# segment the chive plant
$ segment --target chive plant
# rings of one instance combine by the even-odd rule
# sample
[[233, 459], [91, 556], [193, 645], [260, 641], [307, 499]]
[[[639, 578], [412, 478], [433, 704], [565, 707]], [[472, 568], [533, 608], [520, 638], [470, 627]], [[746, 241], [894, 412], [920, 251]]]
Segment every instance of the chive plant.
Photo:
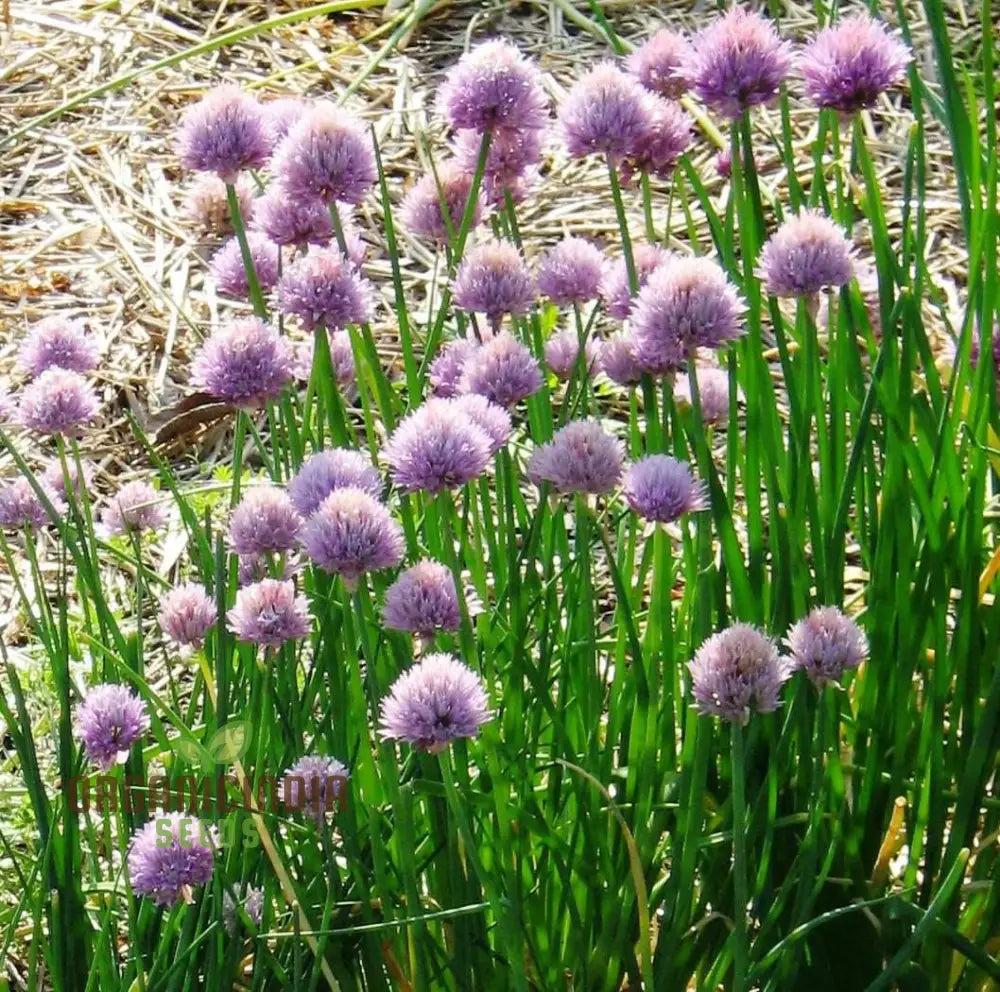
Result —
[[[795, 50], [776, 22], [737, 8], [688, 39], [657, 36], [632, 59], [583, 72], [556, 111], [563, 147], [605, 171], [618, 228], [612, 245], [540, 236], [524, 218], [551, 111], [541, 68], [504, 40], [481, 43], [449, 70], [438, 101], [453, 143], [404, 199], [373, 136], [331, 100], [284, 107], [280, 137], [265, 105], [233, 87], [217, 87], [183, 119], [179, 147], [185, 167], [214, 174], [195, 200], [233, 232], [224, 272], [235, 312], [197, 348], [191, 381], [233, 409], [232, 462], [193, 485], [134, 423], [150, 477], [99, 498], [86, 459], [94, 349], [83, 326], [52, 319], [32, 328], [20, 356], [29, 382], [3, 410], [0, 439], [18, 474], [0, 484], [0, 547], [32, 650], [45, 658], [52, 703], [43, 714], [4, 641], [1, 704], [19, 816], [31, 822], [29, 846], [0, 835], [17, 891], [0, 912], [3, 952], [23, 961], [26, 987], [60, 989], [598, 989], [979, 988], [1000, 978], [994, 950], [1000, 912], [993, 780], [1000, 733], [1000, 640], [991, 516], [997, 462], [997, 155], [991, 5], [982, 3], [977, 59], [956, 62], [941, 0], [922, 0], [934, 58], [915, 61], [907, 6], [897, 4], [898, 29], [822, 7], [811, 38]], [[946, 312], [930, 259], [928, 142], [931, 131], [948, 134], [968, 258], [961, 313]], [[911, 121], [893, 185], [863, 115], [877, 122], [882, 92], [904, 84]], [[350, 208], [365, 200], [375, 211], [390, 276], [373, 284]], [[405, 281], [403, 229], [436, 253], [430, 297], [417, 306]], [[727, 156], [724, 182], [697, 169], [691, 156], [691, 122]], [[597, 8], [572, 19], [622, 53], [630, 49]], [[184, 539], [180, 563], [163, 575], [154, 548], [167, 527]], [[816, 120], [804, 143], [792, 132], [790, 105], [804, 100]], [[207, 794], [169, 811], [181, 782]], [[391, 309], [393, 341], [373, 319], [378, 300]], [[271, 204], [257, 212], [245, 182], [250, 174]], [[940, 360], [940, 324], [951, 336], [947, 375]]]

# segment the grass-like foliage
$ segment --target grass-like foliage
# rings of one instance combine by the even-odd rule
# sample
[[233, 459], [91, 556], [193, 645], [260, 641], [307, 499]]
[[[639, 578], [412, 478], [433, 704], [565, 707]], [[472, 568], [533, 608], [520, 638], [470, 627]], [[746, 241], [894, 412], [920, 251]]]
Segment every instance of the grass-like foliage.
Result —
[[[912, 60], [903, 4], [896, 33], [839, 16], [818, 43], [782, 41], [780, 23], [742, 13], [721, 16], [694, 39], [662, 38], [631, 58], [598, 6], [563, 13], [610, 44], [615, 64], [590, 67], [553, 109], [544, 73], [505, 41], [479, 45], [446, 75], [437, 110], [452, 131], [448, 152], [425, 137], [435, 167], [404, 197], [350, 101], [271, 105], [224, 86], [188, 111], [175, 143], [183, 167], [204, 173], [191, 216], [232, 236], [210, 267], [232, 309], [195, 350], [189, 380], [232, 416], [232, 461], [193, 480], [135, 425], [148, 477], [101, 497], [88, 484], [87, 425], [99, 413], [88, 379], [98, 358], [82, 326], [55, 320], [32, 329], [20, 357], [26, 384], [0, 411], [0, 440], [18, 471], [0, 484], [1, 546], [31, 650], [47, 659], [46, 713], [3, 644], [4, 762], [24, 783], [9, 799], [23, 845], [0, 833], [18, 899], [2, 908], [0, 942], [32, 989], [173, 992], [198, 989], [980, 989], [1000, 980], [997, 764], [1000, 730], [1000, 620], [991, 522], [997, 480], [997, 147], [991, 5], [984, 0], [976, 65], [953, 59], [941, 0], [922, 2], [935, 49]], [[619, 226], [612, 244], [563, 243], [531, 229], [521, 208], [552, 132], [563, 154], [599, 162]], [[969, 261], [957, 313], [932, 276], [928, 129], [948, 132]], [[887, 187], [875, 135], [885, 90], [904, 91], [912, 120], [898, 181]], [[216, 783], [193, 817], [162, 810], [164, 783]], [[692, 165], [688, 112], [718, 144], [723, 182]], [[814, 105], [808, 140], [791, 131], [790, 101]], [[427, 263], [435, 272], [420, 300], [404, 273]], [[359, 230], [352, 205], [365, 201], [379, 229]], [[759, 126], [761, 103], [778, 107], [776, 132]], [[367, 262], [374, 242], [383, 260], [377, 280]], [[663, 238], [681, 216], [689, 236]]]

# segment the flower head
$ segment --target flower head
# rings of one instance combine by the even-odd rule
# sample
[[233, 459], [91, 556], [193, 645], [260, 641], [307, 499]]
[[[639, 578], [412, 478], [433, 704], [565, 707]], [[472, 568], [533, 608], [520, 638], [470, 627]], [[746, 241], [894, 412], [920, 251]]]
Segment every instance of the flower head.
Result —
[[456, 397], [450, 401], [458, 416], [467, 418], [470, 422], [483, 431], [488, 440], [490, 455], [494, 455], [506, 445], [512, 433], [512, 421], [508, 410], [490, 401], [486, 397], [476, 393], [468, 393]]
[[544, 127], [548, 119], [548, 101], [543, 87], [541, 74], [534, 62], [526, 57], [512, 44], [502, 39], [493, 39], [479, 44], [461, 57], [447, 73], [439, 90], [438, 107], [452, 129], [469, 129], [481, 133], [487, 132], [536, 130]]
[[624, 447], [621, 442], [603, 430], [600, 424], [591, 420], [572, 421], [558, 431], [551, 441], [536, 448], [528, 461], [526, 472], [529, 479], [539, 487], [548, 482], [559, 493], [603, 494], [613, 491], [621, 481]]
[[863, 14], [848, 17], [833, 26], [825, 28], [803, 50], [796, 65], [803, 78], [806, 96], [819, 107], [834, 109], [848, 114], [873, 106], [881, 93], [899, 83], [912, 56], [909, 48], [886, 29], [883, 23]]
[[237, 319], [214, 333], [202, 344], [192, 364], [191, 379], [193, 384], [216, 398], [244, 407], [256, 407], [280, 396], [282, 389], [292, 380], [292, 354], [285, 340], [271, 327], [255, 317]]
[[[407, 193], [401, 205], [400, 218], [403, 225], [413, 234], [441, 245], [447, 245], [461, 228], [462, 220], [472, 188], [473, 174], [453, 161], [446, 161], [437, 166], [436, 172], [429, 172], [422, 176]], [[471, 228], [477, 227], [482, 218], [482, 197], [478, 192], [473, 209]]]
[[[264, 905], [264, 889], [250, 886], [235, 886], [235, 891], [243, 910], [256, 927], [260, 927]], [[240, 918], [237, 912], [237, 905], [229, 891], [225, 891], [223, 895], [223, 908], [222, 912], [223, 922], [227, 932], [231, 937], [239, 931]]]
[[533, 304], [536, 293], [535, 283], [517, 247], [511, 243], [490, 239], [478, 245], [466, 254], [459, 266], [454, 283], [454, 299], [457, 306], [466, 310], [484, 313], [496, 328], [505, 314], [519, 314], [527, 312]]
[[455, 400], [432, 398], [405, 417], [396, 428], [385, 447], [385, 456], [394, 483], [406, 492], [424, 491], [432, 493], [461, 487], [484, 472], [488, 465], [491, 453], [491, 442], [483, 430], [457, 407]]
[[547, 253], [540, 262], [537, 275], [538, 289], [543, 296], [560, 306], [587, 302], [596, 298], [599, 293], [605, 259], [601, 251], [589, 241], [578, 237], [566, 237]]
[[632, 510], [644, 519], [660, 523], [671, 523], [686, 513], [703, 509], [707, 506], [704, 486], [695, 480], [688, 464], [665, 454], [655, 454], [647, 456], [632, 464], [625, 474], [623, 490], [627, 501]]
[[772, 712], [778, 707], [781, 687], [792, 673], [780, 658], [774, 642], [754, 626], [743, 623], [738, 623], [704, 641], [688, 666], [691, 677], [695, 708], [703, 715], [713, 715], [729, 722], [747, 724], [752, 710], [762, 713]]
[[610, 62], [602, 62], [579, 78], [570, 89], [557, 113], [569, 155], [579, 158], [592, 154], [607, 155], [617, 162], [634, 153], [641, 139], [647, 134], [652, 122], [652, 96], [634, 76], [629, 75]]
[[292, 245], [297, 246], [329, 244], [334, 235], [332, 220], [329, 210], [321, 200], [315, 198], [299, 199], [292, 198], [279, 183], [274, 183], [256, 203], [253, 218], [253, 227], [262, 233], [276, 245]]
[[619, 385], [628, 386], [638, 383], [642, 375], [642, 371], [635, 356], [631, 335], [623, 331], [619, 331], [600, 343], [598, 353], [597, 366], [608, 378]]
[[840, 680], [844, 671], [857, 668], [868, 656], [868, 644], [864, 634], [855, 622], [835, 607], [817, 607], [791, 628], [785, 642], [790, 652], [791, 667], [795, 670], [803, 670], [814, 684], [821, 688], [829, 682]]
[[94, 472], [93, 466], [88, 462], [78, 462], [74, 460], [67, 460], [65, 468], [60, 460], [57, 458], [50, 461], [43, 472], [42, 481], [44, 486], [52, 490], [62, 499], [67, 499], [67, 485], [77, 499], [81, 498], [90, 485]]
[[[558, 379], [568, 380], [577, 368], [581, 352], [579, 336], [576, 328], [568, 327], [550, 336], [544, 344], [545, 362]], [[597, 351], [595, 339], [588, 337], [584, 349], [584, 369], [588, 373], [597, 361]]]
[[404, 740], [416, 748], [439, 754], [454, 740], [460, 737], [476, 737], [480, 726], [492, 718], [484, 685], [480, 677], [459, 660], [448, 654], [428, 654], [398, 678], [382, 702], [379, 734], [382, 739]]
[[378, 471], [360, 451], [338, 448], [334, 448], [316, 453], [306, 460], [289, 483], [288, 492], [293, 506], [304, 517], [310, 517], [334, 490], [350, 487], [361, 490], [374, 499], [378, 499], [382, 490], [382, 480]]
[[[19, 477], [11, 481], [0, 484], [0, 529], [21, 529], [25, 527], [40, 528], [54, 522], [45, 506], [27, 478]], [[60, 516], [66, 511], [66, 505], [61, 495], [51, 488], [43, 477], [39, 482], [56, 512]]]
[[157, 905], [168, 906], [180, 900], [191, 901], [191, 886], [207, 884], [211, 879], [214, 867], [215, 843], [212, 833], [197, 817], [177, 811], [156, 813], [154, 818], [138, 829], [132, 838], [127, 859], [129, 876], [133, 893], [151, 898]]
[[[696, 369], [696, 376], [702, 421], [707, 424], [724, 424], [728, 421], [730, 406], [730, 383], [729, 374], [725, 369], [710, 365], [699, 365]], [[682, 400], [693, 406], [693, 399], [691, 395], [689, 379], [681, 378], [675, 389], [675, 398]]]
[[248, 555], [274, 553], [285, 553], [295, 548], [303, 521], [287, 493], [275, 486], [265, 485], [249, 489], [231, 513], [228, 535], [229, 550], [238, 555]]
[[[542, 156], [542, 131], [534, 129], [516, 131], [499, 131], [492, 136], [485, 163], [482, 186], [486, 199], [491, 203], [503, 203], [505, 190], [516, 203], [521, 199]], [[457, 165], [471, 176], [475, 174], [481, 152], [482, 136], [473, 130], [461, 130], [456, 133], [451, 145]]]
[[[609, 316], [618, 319], [624, 319], [628, 317], [632, 309], [634, 297], [631, 291], [626, 261], [624, 257], [605, 262], [600, 287], [600, 294], [604, 302], [605, 309]], [[637, 280], [637, 292], [642, 289], [652, 273], [672, 255], [668, 252], [656, 245], [642, 243], [633, 245], [633, 258]]]
[[276, 145], [285, 137], [290, 129], [299, 121], [310, 105], [309, 101], [297, 96], [276, 98], [261, 105], [266, 124]]
[[679, 71], [695, 93], [709, 108], [728, 118], [735, 118], [751, 107], [769, 102], [775, 96], [791, 65], [791, 50], [789, 45], [780, 39], [771, 23], [759, 14], [737, 6], [728, 11], [695, 35]]
[[363, 124], [347, 111], [328, 101], [320, 101], [305, 111], [276, 149], [272, 166], [279, 181], [293, 199], [308, 200], [318, 198], [325, 202], [360, 203], [377, 178], [375, 158], [371, 139]]
[[[241, 245], [236, 237], [230, 237], [213, 256], [209, 265], [211, 274], [220, 293], [240, 299], [249, 299], [249, 281], [243, 259]], [[265, 291], [274, 287], [278, 282], [281, 248], [260, 231], [248, 231], [247, 238], [255, 275], [260, 288]]]
[[651, 123], [637, 141], [632, 153], [623, 162], [621, 168], [623, 179], [628, 181], [634, 173], [644, 173], [654, 175], [662, 179], [668, 179], [673, 172], [676, 162], [691, 143], [691, 119], [678, 104], [656, 97], [651, 97]]
[[98, 408], [98, 401], [95, 392], [80, 373], [53, 366], [46, 369], [22, 390], [14, 414], [19, 424], [40, 433], [55, 434], [73, 433], [96, 416]]
[[75, 714], [75, 731], [82, 742], [88, 758], [105, 772], [117, 764], [124, 763], [132, 746], [142, 738], [150, 728], [150, 722], [145, 703], [126, 686], [115, 684], [104, 684], [93, 687], [86, 693]]
[[652, 274], [638, 296], [632, 312], [630, 330], [637, 360], [643, 370], [655, 374], [662, 374], [680, 367], [699, 348], [715, 349], [743, 333], [742, 319], [743, 301], [720, 267], [705, 257], [673, 256]]
[[510, 408], [542, 388], [543, 382], [542, 374], [537, 362], [525, 346], [508, 333], [503, 332], [488, 340], [476, 350], [466, 363], [458, 391], [483, 395], [492, 402], [506, 408]]
[[850, 281], [853, 273], [853, 248], [840, 227], [822, 213], [812, 210], [805, 210], [784, 221], [763, 247], [759, 260], [759, 271], [768, 293], [775, 296], [794, 297], [814, 294], [826, 287], [839, 287]]
[[354, 588], [363, 574], [393, 567], [401, 561], [404, 543], [401, 528], [392, 518], [387, 508], [368, 493], [353, 487], [335, 489], [320, 505], [307, 522], [303, 531], [302, 542], [307, 555], [323, 570], [341, 576], [348, 588]]
[[167, 521], [167, 513], [163, 505], [163, 497], [153, 486], [143, 480], [136, 480], [123, 485], [109, 502], [102, 513], [102, 529], [107, 535], [112, 536], [161, 529]]
[[[206, 173], [195, 177], [188, 187], [183, 202], [183, 215], [199, 232], [219, 235], [232, 233], [232, 226], [225, 184], [217, 175]], [[250, 222], [255, 210], [254, 188], [249, 178], [242, 175], [234, 183], [242, 217], [245, 223]]]
[[96, 367], [99, 356], [97, 346], [92, 337], [87, 334], [82, 321], [56, 316], [44, 319], [31, 328], [19, 351], [19, 366], [31, 376], [37, 376], [49, 367], [57, 367], [80, 373], [87, 373]]
[[732, 167], [732, 155], [731, 150], [727, 148], [719, 151], [714, 158], [714, 164], [717, 175], [724, 179], [730, 178]]
[[218, 613], [216, 602], [199, 583], [189, 582], [173, 588], [161, 598], [158, 622], [165, 635], [176, 644], [182, 647], [201, 647], [207, 633], [217, 623]]
[[458, 395], [461, 378], [467, 362], [480, 346], [474, 341], [467, 338], [459, 338], [448, 342], [443, 346], [431, 363], [428, 372], [428, 378], [435, 395], [444, 398]]
[[289, 555], [284, 557], [280, 563], [282, 564], [280, 575], [274, 575], [276, 561], [268, 554], [254, 554], [250, 555], [237, 556], [237, 579], [239, 587], [248, 586], [268, 578], [279, 578], [284, 581], [288, 581], [294, 578], [302, 569], [302, 565], [297, 555]]
[[183, 167], [192, 171], [213, 172], [226, 183], [233, 184], [243, 169], [256, 169], [266, 164], [271, 154], [273, 142], [271, 133], [266, 124], [263, 110], [256, 100], [234, 85], [223, 84], [214, 88], [199, 102], [184, 113], [177, 137], [177, 152]]
[[311, 753], [301, 758], [285, 772], [281, 784], [281, 798], [284, 805], [291, 810], [306, 812], [320, 825], [328, 813], [336, 809], [338, 802], [343, 802], [350, 774], [346, 766], [336, 759]]
[[461, 627], [461, 611], [454, 578], [447, 566], [432, 560], [423, 560], [402, 572], [386, 592], [383, 610], [383, 620], [387, 628], [420, 635], [429, 638], [438, 630], [455, 631]]
[[297, 596], [293, 582], [266, 578], [258, 582], [247, 585], [238, 590], [234, 606], [227, 614], [228, 627], [239, 640], [267, 647], [279, 647], [286, 642], [305, 637], [309, 634], [311, 626], [307, 602], [303, 596]]
[[308, 253], [291, 264], [279, 282], [279, 301], [283, 313], [297, 315], [307, 331], [323, 325], [330, 331], [340, 330], [350, 324], [363, 324], [369, 319], [373, 305], [373, 294], [369, 283], [359, 273], [352, 263], [335, 248], [312, 248]]
[[635, 76], [646, 89], [660, 96], [673, 100], [679, 98], [688, 88], [687, 82], [679, 72], [682, 62], [690, 55], [690, 44], [684, 36], [667, 29], [659, 29], [628, 57], [627, 63], [628, 71]]

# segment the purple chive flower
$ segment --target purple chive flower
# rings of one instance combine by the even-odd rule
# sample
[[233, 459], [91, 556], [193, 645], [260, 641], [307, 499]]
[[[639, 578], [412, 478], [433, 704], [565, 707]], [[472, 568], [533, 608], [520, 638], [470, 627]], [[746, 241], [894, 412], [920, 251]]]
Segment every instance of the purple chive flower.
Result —
[[[240, 885], [235, 887], [234, 891], [243, 910], [256, 927], [260, 927], [264, 906], [264, 889], [248, 885], [244, 886]], [[224, 927], [229, 935], [233, 936], [238, 933], [241, 919], [237, 911], [237, 904], [230, 892], [225, 891], [223, 895], [223, 904], [222, 915]]]
[[431, 363], [428, 372], [428, 378], [435, 396], [447, 398], [457, 395], [459, 391], [459, 386], [466, 364], [476, 352], [479, 346], [475, 341], [465, 338], [459, 338], [445, 344]]
[[406, 741], [413, 747], [433, 753], [440, 753], [454, 740], [461, 737], [476, 738], [480, 726], [492, 718], [484, 685], [480, 677], [459, 660], [448, 654], [428, 654], [398, 678], [381, 704], [380, 738]]
[[450, 400], [432, 398], [405, 417], [396, 428], [386, 445], [384, 453], [393, 483], [406, 492], [424, 491], [432, 493], [461, 487], [484, 472], [489, 464], [492, 444], [485, 432]]
[[506, 445], [512, 433], [512, 422], [508, 410], [491, 402], [484, 396], [474, 393], [468, 393], [454, 398], [451, 403], [460, 417], [464, 417], [483, 431], [489, 442], [490, 456], [494, 455]]
[[272, 164], [274, 173], [293, 200], [309, 200], [317, 198], [328, 204], [337, 201], [354, 204], [359, 203], [376, 181], [377, 173], [371, 138], [363, 124], [350, 113], [329, 101], [322, 101], [306, 110], [277, 147]]
[[191, 380], [194, 386], [207, 392], [214, 397], [242, 407], [254, 408], [280, 396], [282, 390], [292, 379], [292, 353], [285, 340], [271, 327], [254, 316], [236, 320], [211, 335], [202, 345], [194, 359], [191, 371]]
[[839, 287], [850, 281], [853, 273], [853, 248], [842, 229], [829, 218], [815, 210], [805, 210], [785, 220], [765, 244], [759, 257], [759, 273], [769, 294], [784, 297], [808, 296], [828, 287]]
[[791, 676], [790, 668], [780, 659], [774, 642], [754, 626], [743, 623], [738, 623], [704, 641], [688, 666], [691, 677], [695, 709], [703, 715], [716, 716], [724, 720], [745, 725], [752, 711], [767, 713], [777, 709], [782, 685]]
[[651, 97], [651, 122], [649, 128], [639, 138], [631, 155], [622, 162], [621, 171], [624, 180], [628, 182], [635, 173], [644, 173], [654, 175], [662, 179], [668, 179], [673, 172], [676, 162], [692, 142], [691, 119], [679, 105], [658, 97]]
[[[215, 174], [200, 174], [188, 185], [182, 208], [185, 219], [200, 233], [220, 235], [233, 233], [225, 183]], [[241, 175], [235, 184], [241, 215], [245, 223], [249, 223], [254, 215], [255, 206], [254, 187], [248, 178]]]
[[695, 93], [710, 109], [728, 118], [736, 118], [751, 107], [769, 102], [775, 96], [791, 65], [791, 47], [781, 40], [770, 22], [759, 14], [737, 6], [715, 20], [695, 35], [679, 71]]
[[461, 611], [454, 578], [447, 566], [432, 560], [422, 560], [401, 573], [385, 594], [383, 613], [384, 624], [389, 629], [412, 633], [430, 639], [437, 630], [456, 631], [461, 627]]
[[288, 133], [291, 128], [299, 121], [310, 105], [308, 101], [301, 97], [293, 96], [274, 99], [263, 104], [262, 109], [266, 125], [271, 134], [276, 146]]
[[103, 533], [109, 536], [117, 536], [129, 533], [141, 533], [148, 530], [157, 530], [163, 527], [167, 520], [167, 513], [162, 504], [164, 498], [153, 486], [143, 480], [135, 480], [122, 486], [104, 509], [101, 520]]
[[601, 342], [598, 352], [597, 367], [610, 379], [619, 385], [628, 386], [638, 383], [643, 373], [636, 358], [631, 336], [624, 332], [618, 332]]
[[199, 648], [203, 644], [206, 634], [217, 623], [218, 613], [216, 602], [198, 583], [189, 582], [173, 588], [161, 598], [158, 622], [165, 635], [178, 646]]
[[822, 30], [804, 49], [798, 59], [797, 68], [803, 79], [806, 96], [820, 108], [829, 108], [848, 114], [873, 106], [879, 95], [900, 82], [911, 59], [910, 49], [893, 35], [882, 23], [864, 14], [847, 17], [837, 24]]
[[[40, 528], [54, 523], [43, 503], [27, 478], [19, 477], [12, 481], [0, 484], [0, 529], [20, 530], [25, 527]], [[63, 498], [47, 484], [44, 478], [38, 481], [60, 518], [67, 508]]]
[[329, 210], [323, 202], [317, 199], [293, 199], [280, 184], [276, 183], [256, 202], [253, 219], [253, 227], [262, 233], [276, 245], [286, 245], [303, 246], [311, 244], [324, 246], [330, 243], [334, 236], [333, 224]]
[[[236, 237], [232, 237], [214, 254], [209, 264], [210, 272], [220, 293], [240, 299], [249, 299], [249, 282], [244, 264], [240, 245]], [[248, 231], [247, 238], [255, 273], [260, 289], [267, 291], [278, 283], [281, 249], [264, 234], [257, 231]]]
[[558, 431], [551, 441], [536, 448], [529, 460], [526, 469], [527, 477], [540, 488], [547, 481], [557, 493], [605, 494], [614, 490], [621, 481], [624, 447], [620, 441], [604, 431], [598, 422], [590, 420], [571, 421]]
[[227, 614], [228, 627], [238, 640], [263, 646], [277, 648], [289, 641], [309, 636], [311, 625], [307, 602], [303, 596], [297, 596], [293, 582], [267, 578], [238, 589], [234, 606]]
[[19, 396], [14, 414], [20, 425], [40, 433], [53, 434], [75, 433], [85, 424], [94, 418], [98, 409], [98, 400], [94, 391], [80, 373], [53, 366], [47, 369], [25, 387]]
[[343, 800], [347, 790], [350, 773], [345, 765], [333, 758], [312, 754], [301, 758], [285, 772], [281, 784], [281, 802], [291, 810], [304, 812], [312, 817], [318, 824], [322, 824], [328, 812], [335, 811]]
[[732, 159], [731, 150], [727, 149], [721, 149], [714, 158], [715, 169], [718, 175], [724, 179], [730, 178], [732, 167]]
[[362, 452], [341, 448], [334, 448], [316, 453], [306, 460], [289, 483], [288, 494], [295, 509], [305, 518], [311, 516], [325, 499], [336, 490], [350, 487], [361, 490], [374, 499], [378, 499], [382, 490], [382, 480], [378, 471]]
[[652, 122], [652, 97], [636, 78], [624, 72], [611, 62], [602, 62], [579, 78], [566, 95], [558, 114], [564, 140], [569, 154], [578, 158], [593, 154], [607, 155], [616, 163], [635, 153], [640, 141], [648, 132]]
[[[274, 578], [274, 561], [271, 555], [263, 554], [237, 556], [238, 567], [237, 572], [238, 587], [242, 587], [254, 584], [268, 578]], [[301, 563], [296, 555], [289, 555], [284, 558], [279, 578], [283, 581], [288, 581], [294, 578], [302, 569]]]
[[243, 169], [257, 169], [266, 164], [271, 155], [273, 140], [260, 104], [237, 86], [224, 84], [213, 89], [199, 102], [184, 113], [177, 137], [177, 152], [183, 167], [193, 171], [216, 173], [225, 183], [233, 184]]
[[671, 523], [687, 513], [704, 509], [707, 505], [705, 487], [695, 480], [688, 464], [665, 454], [655, 454], [647, 456], [632, 464], [625, 473], [623, 490], [627, 501], [632, 510], [645, 520], [661, 523]]
[[79, 463], [75, 460], [67, 460], [65, 468], [59, 459], [52, 459], [45, 468], [42, 478], [43, 485], [54, 492], [62, 499], [67, 499], [67, 482], [76, 499], [81, 499], [90, 486], [94, 472], [93, 466], [88, 462]]
[[540, 294], [559, 306], [584, 303], [597, 298], [599, 292], [605, 259], [601, 251], [589, 241], [578, 237], [566, 237], [545, 254], [538, 267], [537, 281]]
[[343, 392], [348, 393], [356, 382], [356, 373], [353, 350], [350, 334], [347, 330], [334, 332], [329, 335], [329, 345], [332, 370], [337, 384]]
[[18, 363], [22, 370], [33, 376], [37, 376], [50, 367], [57, 367], [80, 373], [87, 373], [96, 367], [99, 357], [98, 348], [92, 337], [87, 334], [82, 321], [56, 316], [40, 321], [31, 328], [19, 351]]
[[439, 90], [438, 108], [453, 130], [470, 129], [481, 134], [486, 132], [539, 130], [548, 122], [548, 101], [543, 86], [541, 74], [533, 60], [526, 58], [513, 44], [501, 39], [494, 39], [479, 44], [461, 57], [447, 72]]
[[508, 242], [491, 239], [478, 245], [466, 254], [459, 266], [454, 283], [454, 302], [461, 309], [485, 314], [494, 328], [498, 328], [504, 314], [521, 314], [527, 312], [533, 304], [536, 294], [535, 282], [516, 246]]
[[[542, 157], [542, 131], [534, 129], [517, 131], [500, 131], [493, 135], [487, 155], [483, 176], [482, 188], [488, 201], [492, 203], [503, 203], [504, 191], [508, 191], [516, 202], [522, 199], [529, 181]], [[481, 150], [482, 137], [476, 131], [461, 130], [456, 133], [451, 146], [457, 165], [471, 176], [476, 171]]]
[[459, 386], [460, 393], [474, 393], [484, 396], [491, 402], [508, 409], [541, 389], [543, 385], [543, 377], [537, 362], [526, 347], [506, 331], [488, 340], [478, 348], [466, 363]]
[[[578, 333], [575, 328], [566, 328], [548, 337], [544, 347], [545, 360], [548, 367], [559, 379], [566, 380], [573, 375], [577, 367], [581, 351]], [[588, 337], [585, 344], [585, 371], [589, 372], [595, 365], [597, 360], [597, 350], [594, 338]]]
[[115, 765], [124, 763], [130, 750], [149, 730], [150, 722], [145, 703], [126, 686], [115, 684], [103, 684], [90, 688], [75, 712], [75, 730], [83, 745], [89, 760], [106, 772]]
[[785, 643], [790, 652], [790, 660], [792, 670], [802, 670], [819, 689], [831, 682], [840, 680], [844, 671], [857, 668], [868, 657], [868, 645], [866, 637], [854, 620], [843, 614], [837, 607], [817, 607], [789, 630]]
[[666, 29], [660, 29], [630, 55], [627, 61], [628, 71], [635, 76], [648, 91], [668, 99], [676, 100], [688, 89], [688, 83], [678, 71], [690, 52], [690, 43], [683, 35]]
[[[696, 375], [702, 420], [706, 424], [724, 424], [728, 422], [730, 406], [730, 385], [729, 374], [725, 369], [714, 366], [702, 365], [696, 368]], [[679, 380], [675, 389], [675, 397], [693, 406], [689, 380], [685, 377]]]
[[196, 817], [179, 811], [156, 813], [153, 818], [137, 830], [132, 839], [127, 858], [130, 883], [134, 893], [151, 898], [157, 905], [168, 906], [180, 901], [191, 902], [191, 886], [208, 884], [214, 869], [215, 842], [214, 831]]
[[741, 318], [744, 307], [743, 301], [720, 267], [705, 257], [675, 256], [651, 275], [636, 300], [631, 317], [630, 333], [639, 365], [646, 373], [663, 374], [681, 367], [697, 348], [715, 349], [743, 333]]
[[274, 553], [285, 553], [295, 548], [303, 521], [293, 505], [289, 495], [275, 486], [266, 485], [249, 489], [231, 513], [228, 535], [229, 548], [234, 553], [241, 556]]
[[368, 493], [353, 487], [335, 489], [320, 505], [307, 522], [303, 531], [302, 542], [307, 555], [324, 571], [340, 575], [348, 589], [354, 589], [363, 573], [395, 567], [402, 559], [404, 541], [400, 527], [392, 518], [387, 508]]
[[[629, 316], [633, 303], [626, 262], [624, 256], [605, 263], [600, 288], [600, 294], [604, 302], [605, 309], [609, 316], [618, 319], [624, 319]], [[633, 244], [633, 256], [639, 291], [643, 288], [652, 273], [672, 255], [657, 245], [643, 244]]]
[[[459, 231], [472, 187], [473, 174], [453, 161], [445, 161], [419, 179], [404, 197], [400, 211], [400, 222], [414, 235], [434, 242], [439, 245], [447, 245]], [[482, 221], [483, 205], [481, 193], [477, 193], [470, 229], [476, 227]]]
[[304, 329], [310, 330], [322, 325], [331, 331], [340, 330], [350, 324], [363, 324], [370, 318], [374, 297], [370, 285], [337, 248], [314, 248], [291, 264], [279, 282], [279, 300], [282, 313], [299, 316]]

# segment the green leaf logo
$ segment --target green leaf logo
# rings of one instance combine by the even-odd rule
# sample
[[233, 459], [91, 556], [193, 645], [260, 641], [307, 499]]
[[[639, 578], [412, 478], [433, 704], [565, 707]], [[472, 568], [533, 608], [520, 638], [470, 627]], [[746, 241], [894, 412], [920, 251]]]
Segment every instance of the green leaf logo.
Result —
[[249, 750], [252, 734], [248, 723], [244, 721], [231, 721], [215, 733], [206, 747], [190, 738], [179, 738], [171, 742], [175, 752], [192, 763], [207, 768], [215, 764], [228, 764], [240, 758]]

